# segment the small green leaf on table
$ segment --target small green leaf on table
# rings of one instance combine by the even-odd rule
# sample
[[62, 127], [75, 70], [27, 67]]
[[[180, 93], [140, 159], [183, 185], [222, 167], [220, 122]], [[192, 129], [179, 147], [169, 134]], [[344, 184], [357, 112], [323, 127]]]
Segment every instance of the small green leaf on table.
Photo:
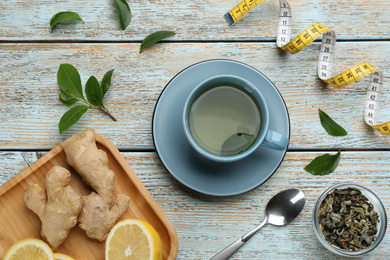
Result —
[[126, 0], [114, 0], [116, 8], [118, 15], [119, 20], [122, 30], [125, 30], [129, 24], [131, 20], [132, 16], [130, 8]]
[[158, 42], [167, 37], [171, 36], [175, 34], [175, 32], [171, 31], [158, 31], [151, 34], [144, 39], [141, 44], [139, 53], [140, 53], [147, 47]]
[[326, 154], [317, 157], [308, 164], [304, 169], [305, 170], [315, 175], [326, 175], [334, 171], [337, 167], [339, 163], [340, 157], [340, 149], [337, 154], [334, 155]]
[[85, 105], [78, 105], [70, 109], [66, 112], [64, 114], [60, 120], [59, 124], [59, 128], [60, 134], [67, 130], [79, 120], [83, 114], [87, 111], [89, 107]]
[[323, 127], [327, 132], [329, 134], [333, 136], [344, 136], [348, 134], [346, 130], [338, 124], [330, 117], [324, 112], [320, 109], [319, 110], [319, 115], [321, 123]]
[[92, 76], [91, 76], [86, 83], [85, 92], [88, 100], [92, 105], [97, 106], [102, 106], [103, 102], [103, 91], [96, 77]]
[[50, 25], [52, 30], [58, 23], [65, 21], [73, 20], [77, 20], [83, 22], [84, 24], [84, 22], [80, 16], [77, 13], [68, 11], [66, 12], [60, 12], [54, 15], [53, 16], [50, 21]]

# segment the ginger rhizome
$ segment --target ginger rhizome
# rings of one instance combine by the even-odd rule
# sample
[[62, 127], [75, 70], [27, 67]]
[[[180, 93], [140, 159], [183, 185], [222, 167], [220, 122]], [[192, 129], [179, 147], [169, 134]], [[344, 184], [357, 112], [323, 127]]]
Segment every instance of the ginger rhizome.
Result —
[[105, 240], [110, 230], [117, 221], [123, 214], [127, 208], [130, 200], [127, 196], [119, 194], [114, 198], [114, 187], [115, 173], [109, 167], [107, 154], [102, 150], [97, 148], [95, 132], [93, 129], [88, 129], [80, 133], [75, 134], [63, 142], [62, 145], [66, 154], [67, 163], [75, 169], [81, 176], [84, 182], [88, 185], [95, 191], [86, 196], [82, 197], [83, 206], [79, 217], [80, 227], [84, 230], [89, 237], [97, 239], [101, 241]]
[[50, 246], [54, 250], [64, 242], [70, 231], [77, 223], [78, 216], [81, 210], [82, 204], [81, 198], [69, 184], [71, 175], [68, 170], [60, 166], [55, 166], [46, 174], [46, 190], [41, 187], [37, 184], [32, 185], [25, 190], [24, 199], [26, 206], [39, 216], [42, 223], [41, 234], [42, 239], [46, 241]]

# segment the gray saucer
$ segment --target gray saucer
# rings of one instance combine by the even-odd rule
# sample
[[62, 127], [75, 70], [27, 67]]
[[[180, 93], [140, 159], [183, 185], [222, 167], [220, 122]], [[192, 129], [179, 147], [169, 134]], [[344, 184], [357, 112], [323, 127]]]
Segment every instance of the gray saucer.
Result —
[[287, 150], [279, 151], [260, 146], [258, 150], [246, 158], [236, 162], [228, 163], [217, 163], [203, 158], [191, 147], [186, 138], [182, 123], [182, 115], [185, 101], [192, 89], [207, 78], [218, 75], [236, 75], [246, 79], [258, 88], [266, 100], [269, 111], [270, 121], [269, 128], [285, 136], [289, 139], [290, 135], [290, 123], [287, 109], [283, 99], [270, 80], [257, 70], [245, 64], [230, 60], [208, 60], [193, 65], [180, 72], [168, 83], [157, 101], [153, 115], [152, 130], [154, 144], [161, 161], [166, 168], [176, 179], [189, 188], [204, 194], [216, 196], [230, 196], [245, 193], [259, 186], [272, 176], [282, 162]]

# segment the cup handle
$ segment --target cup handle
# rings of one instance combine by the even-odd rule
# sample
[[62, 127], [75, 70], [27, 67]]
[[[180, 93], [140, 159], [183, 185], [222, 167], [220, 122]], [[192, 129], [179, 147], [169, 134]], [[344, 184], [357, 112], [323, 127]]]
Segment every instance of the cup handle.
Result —
[[276, 150], [284, 150], [287, 148], [288, 144], [289, 141], [288, 141], [287, 137], [284, 136], [278, 133], [271, 130], [268, 130], [268, 131], [264, 140], [262, 144], [263, 146]]

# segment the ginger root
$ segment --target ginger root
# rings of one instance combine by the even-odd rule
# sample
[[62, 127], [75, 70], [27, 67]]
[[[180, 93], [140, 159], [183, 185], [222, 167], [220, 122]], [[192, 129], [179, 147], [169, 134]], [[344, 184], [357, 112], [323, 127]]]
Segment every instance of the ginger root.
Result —
[[80, 197], [69, 184], [71, 175], [68, 170], [60, 166], [55, 166], [46, 174], [46, 191], [37, 184], [32, 185], [25, 190], [24, 199], [26, 206], [39, 216], [42, 223], [41, 236], [51, 247], [54, 250], [64, 242], [70, 231], [77, 223], [77, 219], [82, 207], [81, 195]]
[[97, 148], [95, 133], [94, 129], [88, 129], [80, 133], [75, 134], [63, 142], [62, 145], [66, 154], [67, 163], [75, 169], [81, 176], [85, 183], [91, 187], [95, 191], [88, 195], [82, 197], [83, 204], [79, 220], [79, 226], [86, 232], [89, 237], [97, 239], [101, 241], [105, 240], [110, 230], [119, 218], [123, 215], [129, 204], [130, 199], [126, 196], [119, 194], [114, 199], [114, 187], [115, 173], [109, 169], [108, 162], [108, 158], [105, 152]]

